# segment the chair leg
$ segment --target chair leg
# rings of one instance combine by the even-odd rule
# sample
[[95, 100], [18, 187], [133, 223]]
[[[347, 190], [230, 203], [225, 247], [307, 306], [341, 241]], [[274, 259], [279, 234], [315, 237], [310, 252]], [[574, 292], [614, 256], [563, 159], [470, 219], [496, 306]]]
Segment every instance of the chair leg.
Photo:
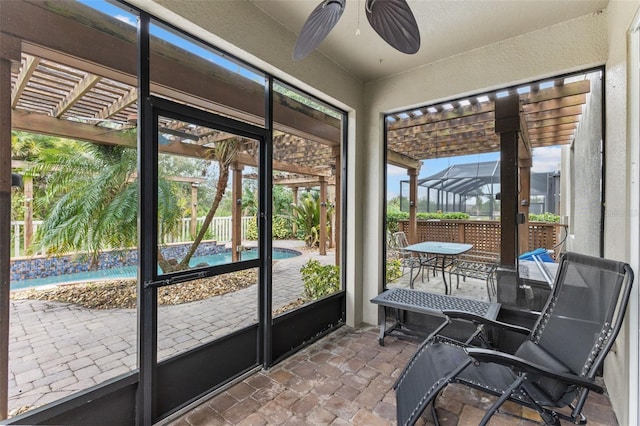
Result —
[[524, 381], [524, 377], [518, 377], [502, 394], [486, 413], [479, 424], [479, 426], [484, 426], [488, 423], [490, 419], [497, 411], [508, 399], [514, 391], [520, 387]]
[[431, 410], [434, 423], [435, 426], [440, 426], [435, 406], [435, 399], [434, 399], [431, 404]]

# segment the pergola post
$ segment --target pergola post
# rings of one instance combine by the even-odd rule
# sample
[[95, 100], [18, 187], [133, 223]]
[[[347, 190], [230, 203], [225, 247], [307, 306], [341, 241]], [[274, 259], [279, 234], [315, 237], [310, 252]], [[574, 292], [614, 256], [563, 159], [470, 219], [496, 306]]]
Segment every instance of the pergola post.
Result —
[[[332, 232], [327, 235], [328, 241], [328, 248], [333, 250], [334, 246], [334, 232], [333, 232], [335, 225], [335, 214], [330, 214], [328, 220], [328, 225]], [[328, 193], [328, 197], [327, 204], [328, 208], [335, 204], [333, 202], [335, 199], [335, 185], [329, 185], [327, 189]]]
[[409, 187], [410, 187], [409, 196], [409, 233], [408, 238], [409, 242], [413, 244], [418, 242], [417, 227], [417, 179], [419, 172], [417, 169], [408, 169], [409, 178], [410, 182]]
[[534, 247], [529, 248], [529, 240], [528, 236], [529, 232], [529, 214], [530, 200], [531, 178], [531, 158], [523, 161], [519, 161], [520, 191], [520, 201], [518, 204], [519, 211], [524, 220], [518, 226], [518, 233], [520, 237], [518, 241], [519, 245], [519, 255], [526, 252]]
[[11, 194], [11, 131], [12, 127], [11, 112], [11, 69], [12, 61], [20, 62], [21, 52], [21, 40], [4, 34], [0, 34], [0, 418], [5, 419], [8, 413], [8, 384], [10, 300], [10, 264]]
[[320, 221], [319, 244], [320, 244], [319, 251], [319, 255], [326, 255], [327, 229], [327, 183], [324, 177], [320, 177]]
[[25, 251], [29, 248], [32, 242], [33, 234], [33, 177], [26, 174], [23, 178], [24, 200], [24, 245]]
[[517, 220], [518, 206], [518, 176], [517, 172], [518, 150], [518, 133], [520, 129], [520, 104], [518, 95], [512, 95], [495, 100], [495, 130], [500, 136], [501, 161], [500, 165], [501, 203], [501, 247], [500, 262], [503, 267], [515, 267], [516, 261], [518, 234]]
[[520, 115], [521, 122], [520, 123], [521, 131], [518, 143], [518, 162], [520, 182], [520, 196], [518, 205], [519, 211], [523, 220], [518, 226], [519, 242], [519, 254], [521, 254], [535, 248], [536, 247], [529, 247], [529, 216], [530, 204], [531, 182], [532, 150], [530, 138], [526, 124], [523, 122], [524, 118]]
[[335, 167], [334, 198], [335, 202], [333, 218], [334, 216], [334, 227], [333, 227], [335, 246], [335, 265], [341, 265], [341, 246], [340, 242], [341, 228], [342, 207], [341, 198], [341, 190], [342, 186], [341, 181], [342, 167], [341, 158], [341, 148], [338, 146], [334, 148]]
[[245, 167], [234, 162], [233, 167], [232, 200], [232, 239], [231, 243], [232, 249], [232, 261], [235, 262], [241, 260], [241, 255], [242, 233], [241, 235], [242, 227], [242, 172]]
[[[297, 205], [298, 201], [298, 189], [300, 189], [296, 186], [295, 185], [292, 189], [292, 193], [293, 203], [295, 205]], [[297, 224], [295, 220], [292, 223], [292, 231], [293, 237], [295, 240], [297, 233], [298, 229], [297, 228]], [[294, 219], [296, 218], [297, 217], [297, 213], [294, 209], [293, 211], [293, 215]]]

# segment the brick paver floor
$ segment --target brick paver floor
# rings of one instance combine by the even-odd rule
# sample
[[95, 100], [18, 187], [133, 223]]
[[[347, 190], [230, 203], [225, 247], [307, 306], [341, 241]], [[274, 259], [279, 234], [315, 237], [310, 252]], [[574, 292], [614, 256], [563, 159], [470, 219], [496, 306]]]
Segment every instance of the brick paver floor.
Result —
[[[270, 369], [254, 374], [178, 417], [166, 422], [170, 426], [229, 425], [365, 425], [370, 426], [395, 424], [395, 395], [392, 386], [403, 367], [416, 349], [415, 343], [390, 337], [385, 338], [385, 347], [378, 346], [378, 330], [374, 326], [356, 330], [345, 326]], [[470, 426], [478, 424], [493, 399], [476, 391], [456, 385], [449, 385], [436, 401], [440, 424], [450, 426]], [[585, 410], [591, 426], [613, 426], [617, 423], [608, 400], [605, 396], [591, 393]], [[507, 403], [489, 424], [496, 426], [532, 426], [542, 424], [534, 420], [538, 414]], [[434, 424], [428, 409], [417, 424]]]

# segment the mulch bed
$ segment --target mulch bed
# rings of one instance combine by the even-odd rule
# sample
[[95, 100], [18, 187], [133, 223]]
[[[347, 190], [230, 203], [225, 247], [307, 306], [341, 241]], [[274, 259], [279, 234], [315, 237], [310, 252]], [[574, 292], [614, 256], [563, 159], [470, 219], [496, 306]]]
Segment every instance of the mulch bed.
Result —
[[[93, 309], [111, 309], [115, 308], [132, 309], [136, 308], [137, 300], [137, 280], [133, 279], [104, 281], [62, 285], [44, 289], [34, 289], [12, 292], [10, 297], [15, 300], [44, 300], [71, 303]], [[158, 304], [163, 305], [174, 305], [201, 300], [239, 290], [257, 283], [257, 271], [241, 271], [220, 276], [210, 277], [164, 287], [158, 288]]]
[[[32, 289], [12, 292], [10, 297], [14, 300], [43, 300], [70, 303], [93, 309], [135, 309], [137, 305], [137, 281], [133, 279], [124, 279], [61, 285], [42, 289]], [[202, 300], [232, 292], [251, 286], [257, 282], [257, 271], [241, 271], [220, 276], [210, 277], [164, 287], [158, 288], [158, 305], [175, 305]], [[301, 298], [273, 311], [274, 316], [302, 305], [309, 300]]]

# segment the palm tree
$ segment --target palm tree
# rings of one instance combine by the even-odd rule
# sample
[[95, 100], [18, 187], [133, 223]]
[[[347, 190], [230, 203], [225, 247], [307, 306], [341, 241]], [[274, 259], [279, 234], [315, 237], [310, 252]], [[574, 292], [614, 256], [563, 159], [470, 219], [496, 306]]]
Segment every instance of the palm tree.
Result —
[[[137, 151], [119, 146], [108, 146], [75, 141], [63, 141], [53, 148], [45, 148], [39, 154], [34, 171], [46, 181], [45, 196], [37, 201], [47, 207], [48, 214], [36, 234], [36, 241], [41, 250], [51, 254], [78, 251], [89, 253], [91, 269], [98, 267], [99, 252], [107, 247], [113, 249], [135, 247], [137, 242], [138, 181], [136, 177]], [[181, 212], [176, 203], [172, 183], [164, 179], [159, 179], [159, 220], [165, 232], [170, 232], [178, 225]]]
[[188, 251], [184, 257], [177, 265], [173, 265], [168, 262], [162, 261], [160, 265], [165, 272], [173, 270], [183, 270], [188, 268], [191, 259], [206, 233], [225, 193], [229, 179], [229, 171], [230, 167], [235, 160], [240, 146], [240, 139], [236, 138], [232, 138], [218, 143], [208, 151], [208, 158], [217, 162], [219, 171], [219, 175], [216, 187], [216, 193], [208, 212], [201, 227]]
[[21, 131], [12, 131], [11, 144], [11, 153], [12, 159], [27, 161], [32, 161], [36, 159], [40, 152], [44, 149], [53, 147], [60, 139], [43, 135], [39, 135]]

